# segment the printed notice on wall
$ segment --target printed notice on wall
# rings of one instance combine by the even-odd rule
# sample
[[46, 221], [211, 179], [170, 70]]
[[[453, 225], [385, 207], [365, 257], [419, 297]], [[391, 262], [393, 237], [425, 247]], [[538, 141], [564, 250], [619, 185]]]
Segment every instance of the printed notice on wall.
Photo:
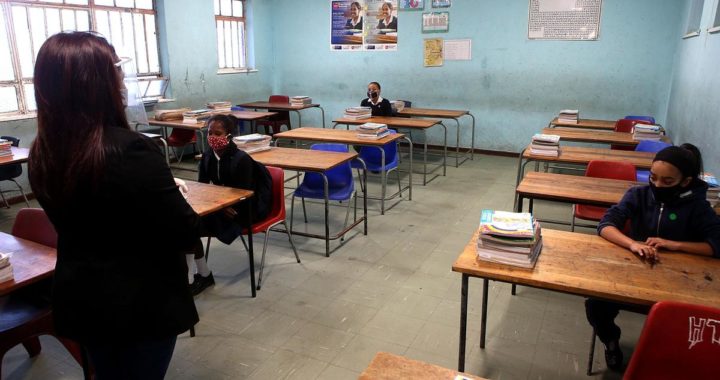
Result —
[[472, 39], [460, 39], [456, 40], [443, 40], [443, 56], [445, 60], [471, 60], [472, 43]]
[[443, 65], [443, 40], [439, 38], [435, 39], [424, 39], [424, 67], [435, 67]]
[[544, 40], [597, 40], [599, 35], [602, 0], [529, 0], [528, 38]]

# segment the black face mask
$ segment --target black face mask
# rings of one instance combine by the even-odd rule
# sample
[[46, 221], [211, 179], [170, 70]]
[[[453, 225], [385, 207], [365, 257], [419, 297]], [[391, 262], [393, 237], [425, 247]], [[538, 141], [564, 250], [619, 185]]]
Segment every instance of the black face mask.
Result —
[[677, 199], [679, 196], [685, 189], [679, 184], [669, 187], [657, 187], [651, 182], [649, 185], [654, 197], [657, 202], [661, 203], [665, 203], [670, 202]]
[[368, 90], [367, 95], [369, 98], [373, 98], [374, 99], [378, 97], [378, 92], [376, 91], [369, 91]]

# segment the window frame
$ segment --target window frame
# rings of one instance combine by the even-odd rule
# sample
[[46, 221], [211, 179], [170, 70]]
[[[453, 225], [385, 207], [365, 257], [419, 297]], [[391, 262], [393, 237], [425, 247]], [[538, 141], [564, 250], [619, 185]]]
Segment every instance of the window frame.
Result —
[[[160, 61], [159, 36], [158, 29], [156, 0], [151, 0], [151, 9], [138, 8], [134, 0], [133, 7], [126, 7], [114, 5], [103, 5], [96, 4], [96, 0], [87, 0], [87, 4], [70, 4], [63, 0], [59, 3], [40, 0], [2, 0], [0, 4], [0, 11], [5, 20], [4, 25], [10, 52], [13, 79], [0, 81], [0, 88], [13, 88], [17, 101], [17, 110], [0, 112], [0, 121], [5, 121], [36, 118], [36, 109], [29, 109], [29, 103], [25, 86], [33, 84], [34, 77], [23, 72], [18, 46], [18, 42], [16, 30], [16, 20], [14, 20], [13, 7], [24, 7], [29, 18], [29, 10], [34, 8], [43, 10], [46, 34], [48, 33], [47, 26], [48, 18], [45, 12], [49, 9], [57, 9], [60, 13], [64, 10], [88, 12], [88, 19], [87, 26], [90, 31], [98, 31], [98, 20], [95, 12], [114, 12], [129, 13], [133, 18], [135, 14], [143, 15], [142, 20], [144, 34], [145, 48], [144, 57], [149, 71], [138, 74], [138, 78], [157, 78], [162, 77], [162, 67]], [[151, 63], [150, 47], [154, 44], [157, 49], [158, 71], [150, 71]], [[152, 15], [155, 20], [154, 30], [148, 30], [145, 15]], [[35, 52], [34, 45], [36, 41], [33, 37], [33, 27], [29, 28], [30, 48]], [[132, 46], [135, 51], [136, 58], [140, 56], [138, 52], [139, 45], [134, 40]], [[60, 19], [60, 30], [73, 30], [62, 26], [63, 19], [61, 14]], [[122, 31], [126, 27], [122, 18], [119, 27]], [[31, 56], [33, 68], [37, 56], [33, 53]], [[132, 36], [136, 39], [133, 21]], [[76, 15], [75, 22], [75, 29], [78, 23]], [[151, 43], [149, 39], [154, 37], [155, 41]], [[105, 36], [109, 41], [111, 36]], [[116, 4], [117, 0], [113, 0], [113, 4]], [[27, 25], [32, 25], [29, 20]]]
[[[682, 38], [685, 39], [694, 37], [699, 36], [702, 29], [701, 25], [703, 12], [704, 10], [705, 0], [692, 0], [690, 3], [690, 7], [687, 18], [686, 23], [686, 31]], [[691, 29], [691, 22], [694, 22], [697, 21], [697, 27]], [[694, 16], [697, 16], [697, 20], [694, 19]]]
[[[214, 17], [216, 34], [217, 55], [217, 64], [218, 68], [217, 73], [220, 74], [247, 73], [256, 71], [249, 65], [248, 54], [247, 21], [247, 12], [248, 0], [230, 0], [232, 14], [232, 6], [233, 2], [237, 2], [241, 3], [242, 12], [242, 16], [222, 15], [222, 0], [214, 0]], [[219, 22], [227, 22], [237, 22], [242, 25], [242, 45], [237, 49], [242, 51], [238, 59], [245, 65], [237, 66], [229, 66], [226, 64], [224, 68], [220, 66], [220, 55], [224, 54], [227, 63], [227, 42], [224, 43], [224, 49], [220, 49], [220, 42], [217, 38], [219, 31]]]
[[720, 0], [717, 0], [715, 6], [715, 12], [711, 27], [706, 31], [709, 33], [715, 33], [720, 32]]

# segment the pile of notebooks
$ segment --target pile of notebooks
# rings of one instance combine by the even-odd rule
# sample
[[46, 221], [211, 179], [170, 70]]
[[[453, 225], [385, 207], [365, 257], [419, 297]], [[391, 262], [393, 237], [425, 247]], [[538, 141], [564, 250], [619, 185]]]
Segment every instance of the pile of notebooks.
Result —
[[208, 102], [206, 105], [207, 108], [216, 113], [225, 112], [230, 112], [232, 107], [232, 103], [228, 101], [220, 101], [216, 102]]
[[255, 133], [252, 134], [234, 137], [233, 140], [237, 147], [247, 153], [260, 152], [258, 151], [270, 150], [271, 136]]
[[579, 111], [577, 110], [571, 110], [567, 109], [565, 110], [561, 110], [558, 116], [558, 123], [572, 124], [576, 124], [578, 123], [579, 115]]
[[294, 96], [290, 98], [290, 104], [293, 106], [303, 106], [312, 104], [312, 100], [310, 97], [306, 96]]
[[706, 172], [701, 175], [701, 179], [707, 183], [709, 187], [707, 190], [706, 199], [710, 203], [711, 207], [716, 208], [720, 207], [720, 185], [716, 177], [709, 173]]
[[560, 136], [556, 135], [542, 134], [536, 134], [532, 137], [532, 141], [530, 145], [530, 153], [534, 155], [553, 157], [558, 157], [559, 153], [559, 146]]
[[477, 256], [479, 260], [527, 268], [534, 268], [542, 248], [541, 226], [533, 218], [530, 213], [518, 213], [489, 210], [482, 210], [477, 243]]
[[365, 123], [358, 126], [357, 131], [358, 132], [357, 137], [361, 139], [369, 139], [373, 140], [376, 139], [380, 139], [390, 134], [390, 132], [386, 124], [372, 123]]
[[12, 265], [10, 261], [10, 255], [6, 253], [0, 253], [0, 282], [3, 282], [11, 280], [14, 278]]
[[209, 119], [213, 114], [211, 110], [207, 109], [200, 109], [196, 110], [187, 111], [182, 114], [183, 117], [182, 122], [188, 124], [195, 124], [199, 122], [203, 122], [205, 120]]
[[4, 139], [0, 139], [0, 157], [11, 156], [12, 156], [12, 149], [11, 151], [12, 142]]
[[344, 118], [357, 120], [358, 119], [362, 119], [371, 117], [371, 107], [350, 107], [345, 109]]
[[646, 140], [659, 141], [662, 136], [662, 130], [660, 126], [656, 125], [644, 124], [639, 123], [634, 126], [633, 140]]
[[183, 114], [192, 110], [189, 108], [182, 108], [178, 109], [156, 110], [155, 113], [155, 119], [160, 121], [181, 120], [183, 119]]

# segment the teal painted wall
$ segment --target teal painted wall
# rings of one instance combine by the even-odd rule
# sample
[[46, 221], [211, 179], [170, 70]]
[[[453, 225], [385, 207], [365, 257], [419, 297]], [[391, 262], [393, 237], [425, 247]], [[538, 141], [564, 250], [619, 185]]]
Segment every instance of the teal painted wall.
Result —
[[[703, 154], [705, 169], [720, 176], [720, 114], [720, 33], [709, 34], [705, 31], [713, 22], [718, 0], [706, 0], [701, 24], [703, 32], [697, 37], [681, 40], [677, 48], [666, 122], [672, 127], [670, 134], [676, 143], [690, 142], [698, 146]], [[685, 20], [689, 7], [688, 0], [683, 16], [683, 22], [676, 32], [676, 36], [683, 35]]]
[[[323, 105], [330, 117], [339, 117], [345, 107], [358, 104], [364, 95], [367, 82], [375, 80], [382, 84], [384, 98], [412, 100], [414, 106], [469, 109], [477, 118], [476, 148], [517, 152], [562, 108], [578, 108], [585, 118], [617, 119], [627, 114], [654, 114], [663, 124], [670, 86], [674, 53], [679, 39], [676, 32], [684, 2], [673, 0], [604, 0], [599, 41], [588, 42], [528, 41], [527, 36], [528, 1], [455, 1], [450, 9], [450, 33], [420, 34], [421, 12], [404, 11], [399, 14], [399, 47], [397, 52], [336, 52], [329, 49], [330, 2], [326, 0], [291, 1], [276, 0], [272, 3], [279, 9], [272, 21], [275, 26], [276, 92], [292, 95], [307, 94]], [[473, 42], [472, 62], [452, 61], [439, 68], [424, 68], [422, 61], [422, 41], [429, 37], [456, 38], [471, 38]], [[433, 143], [441, 143], [441, 135], [438, 130], [431, 138]], [[469, 130], [462, 138], [461, 145], [469, 146]], [[308, 118], [308, 123], [319, 125], [319, 119]], [[426, 11], [431, 8], [427, 0]]]

